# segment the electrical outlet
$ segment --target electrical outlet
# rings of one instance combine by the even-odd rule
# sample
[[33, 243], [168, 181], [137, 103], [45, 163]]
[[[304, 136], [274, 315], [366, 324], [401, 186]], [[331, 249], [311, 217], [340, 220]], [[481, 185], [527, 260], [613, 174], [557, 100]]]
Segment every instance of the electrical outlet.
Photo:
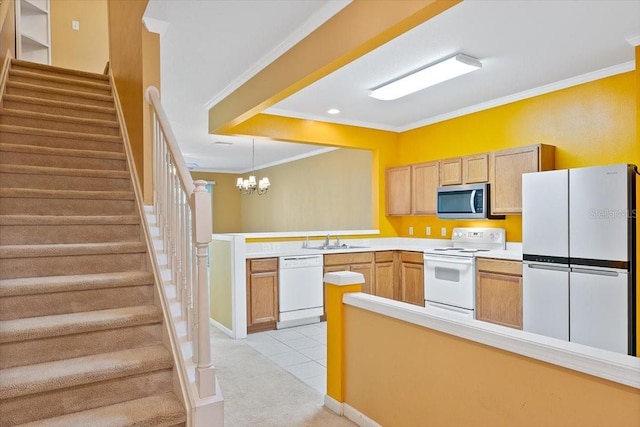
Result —
[[72, 29], [76, 31], [79, 31], [79, 21], [77, 21], [73, 20], [72, 23]]
[[262, 243], [262, 251], [270, 251], [271, 249], [271, 244], [269, 243]]
[[441, 230], [441, 236], [446, 237], [447, 233], [447, 229], [446, 227], [442, 227]]
[[273, 250], [277, 250], [276, 251], [281, 249], [281, 246], [279, 242], [277, 243], [272, 243], [272, 246]]
[[411, 225], [408, 229], [408, 233], [409, 235], [413, 235], [414, 231], [414, 229]]
[[425, 234], [428, 236], [432, 235], [431, 234], [431, 227], [429, 226], [428, 225], [425, 229]]

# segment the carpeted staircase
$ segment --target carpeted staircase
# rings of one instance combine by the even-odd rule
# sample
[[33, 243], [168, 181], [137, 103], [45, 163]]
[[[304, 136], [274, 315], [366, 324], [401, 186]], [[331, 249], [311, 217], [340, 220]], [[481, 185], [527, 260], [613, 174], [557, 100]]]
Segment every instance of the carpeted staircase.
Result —
[[183, 403], [174, 393], [174, 363], [172, 354], [163, 343], [163, 316], [157, 301], [155, 285], [117, 117], [108, 76], [75, 71], [12, 60], [0, 111], [0, 427], [21, 424], [55, 426], [164, 426], [185, 425], [186, 417]]

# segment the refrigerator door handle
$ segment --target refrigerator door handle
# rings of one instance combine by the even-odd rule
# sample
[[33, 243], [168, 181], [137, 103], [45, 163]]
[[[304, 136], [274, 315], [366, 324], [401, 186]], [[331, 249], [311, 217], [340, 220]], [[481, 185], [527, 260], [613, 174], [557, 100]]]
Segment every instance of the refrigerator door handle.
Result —
[[571, 270], [569, 267], [553, 265], [551, 264], [540, 264], [524, 263], [529, 267], [527, 268], [535, 269], [548, 270], [557, 271], [570, 272]]
[[475, 197], [477, 190], [472, 190], [470, 200], [470, 207], [471, 213], [477, 213], [475, 209]]
[[605, 270], [597, 270], [593, 269], [583, 268], [572, 267], [571, 272], [587, 274], [599, 275], [603, 276], [618, 277], [619, 273], [615, 271]]

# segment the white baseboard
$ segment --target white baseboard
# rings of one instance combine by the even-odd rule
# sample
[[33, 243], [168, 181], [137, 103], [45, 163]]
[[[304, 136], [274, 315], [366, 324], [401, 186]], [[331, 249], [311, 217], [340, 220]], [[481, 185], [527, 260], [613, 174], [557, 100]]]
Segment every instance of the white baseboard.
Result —
[[233, 331], [232, 331], [225, 326], [215, 320], [211, 318], [209, 318], [209, 324], [219, 329], [232, 338], [236, 339], [235, 338]]
[[343, 416], [343, 404], [339, 402], [333, 398], [328, 395], [324, 395], [324, 406], [328, 409], [340, 416]]
[[361, 427], [382, 427], [382, 426], [359, 411], [346, 403], [342, 403], [344, 415], [343, 416], [352, 421]]
[[341, 403], [328, 395], [324, 395], [324, 406], [328, 409], [340, 416], [345, 417], [361, 427], [382, 427], [382, 426], [359, 411], [346, 403]]

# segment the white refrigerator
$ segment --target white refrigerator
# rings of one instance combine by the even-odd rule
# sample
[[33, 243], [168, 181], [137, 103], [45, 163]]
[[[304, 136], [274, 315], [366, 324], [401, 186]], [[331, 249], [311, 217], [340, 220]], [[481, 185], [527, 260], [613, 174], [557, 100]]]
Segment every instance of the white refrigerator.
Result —
[[522, 178], [523, 204], [523, 330], [621, 353], [635, 355], [635, 273], [635, 174], [633, 165], [618, 164], [612, 165], [524, 174]]

